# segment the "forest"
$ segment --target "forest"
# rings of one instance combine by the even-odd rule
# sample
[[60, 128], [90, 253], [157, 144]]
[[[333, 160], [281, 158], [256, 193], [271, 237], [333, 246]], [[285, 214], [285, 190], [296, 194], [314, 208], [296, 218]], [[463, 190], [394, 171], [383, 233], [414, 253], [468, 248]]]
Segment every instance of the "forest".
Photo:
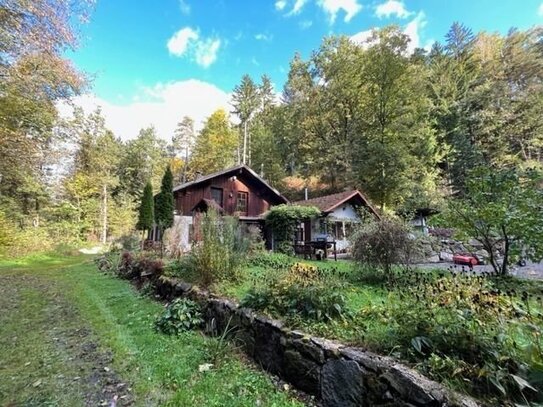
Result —
[[383, 213], [409, 213], [421, 207], [441, 208], [466, 194], [471, 169], [482, 166], [493, 171], [540, 169], [543, 144], [543, 28], [536, 27], [523, 31], [512, 28], [506, 35], [485, 32], [475, 33], [459, 21], [429, 50], [408, 51], [409, 37], [394, 25], [377, 30], [362, 44], [343, 36], [326, 37], [307, 59], [297, 53], [291, 57], [288, 79], [279, 94], [266, 74], [259, 79], [244, 75], [232, 91], [229, 110], [217, 110], [200, 125], [180, 113], [179, 124], [169, 140], [160, 139], [153, 127], [144, 128], [125, 142], [107, 128], [101, 111], [86, 112], [74, 105], [72, 117], [59, 116], [57, 105], [92, 88], [92, 81], [65, 57], [65, 51], [77, 47], [78, 39], [73, 16], [88, 17], [89, 3], [80, 1], [76, 10], [63, 3], [41, 0], [30, 3], [12, 2], [2, 9], [0, 73], [0, 252], [18, 255], [59, 245], [79, 245], [85, 242], [105, 242], [133, 232], [145, 183], [150, 181], [156, 194], [166, 167], [171, 166], [175, 184], [240, 163], [246, 163], [291, 199], [301, 198], [305, 187], [312, 196], [359, 187]]

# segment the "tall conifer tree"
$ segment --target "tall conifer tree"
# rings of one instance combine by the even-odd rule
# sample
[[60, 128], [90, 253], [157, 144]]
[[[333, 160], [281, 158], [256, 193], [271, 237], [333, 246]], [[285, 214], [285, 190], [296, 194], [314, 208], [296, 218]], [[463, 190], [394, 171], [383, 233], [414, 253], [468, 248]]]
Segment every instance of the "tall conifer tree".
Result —
[[164, 230], [172, 226], [173, 226], [174, 216], [173, 180], [173, 175], [169, 166], [168, 165], [162, 179], [161, 188], [160, 192], [156, 198], [155, 217], [155, 221], [160, 231], [160, 238], [162, 239]]

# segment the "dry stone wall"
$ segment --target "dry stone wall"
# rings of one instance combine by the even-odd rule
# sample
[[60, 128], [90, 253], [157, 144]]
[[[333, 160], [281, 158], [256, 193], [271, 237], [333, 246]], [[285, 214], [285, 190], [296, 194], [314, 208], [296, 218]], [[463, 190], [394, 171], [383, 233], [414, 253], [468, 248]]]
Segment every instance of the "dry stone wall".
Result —
[[471, 407], [480, 406], [474, 400], [451, 391], [391, 358], [343, 345], [337, 342], [310, 336], [298, 331], [286, 329], [280, 321], [267, 318], [248, 309], [240, 307], [230, 300], [215, 297], [189, 284], [162, 277], [158, 284], [159, 294], [166, 299], [185, 297], [193, 299], [203, 307], [209, 333], [221, 332], [228, 327], [233, 329], [233, 335], [246, 352], [266, 370], [281, 377], [299, 389], [318, 398], [324, 407], [387, 406], [411, 407], [415, 406], [434, 407], [440, 406]]

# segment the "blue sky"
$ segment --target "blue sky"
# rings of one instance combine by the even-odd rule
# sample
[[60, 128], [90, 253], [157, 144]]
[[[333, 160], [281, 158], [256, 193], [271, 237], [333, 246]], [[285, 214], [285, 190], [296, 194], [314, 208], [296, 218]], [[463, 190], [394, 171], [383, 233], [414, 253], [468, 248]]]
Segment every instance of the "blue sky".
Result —
[[[524, 29], [543, 22], [543, 4], [541, 0], [306, 0], [139, 0], [98, 0], [89, 25], [82, 26], [81, 47], [68, 55], [78, 67], [93, 76], [93, 88], [79, 101], [83, 105], [97, 104], [102, 106], [110, 127], [124, 138], [134, 137], [138, 126], [153, 124], [162, 136], [168, 138], [171, 128], [186, 113], [200, 121], [214, 109], [223, 106], [227, 108], [228, 94], [246, 72], [256, 79], [265, 73], [271, 77], [277, 91], [281, 90], [286, 78], [290, 59], [297, 50], [306, 58], [318, 47], [323, 37], [332, 34], [342, 34], [360, 39], [368, 29], [394, 23], [400, 25], [411, 38], [413, 46], [426, 47], [434, 41], [441, 41], [452, 23], [458, 20], [474, 30], [506, 33], [511, 26]], [[121, 129], [121, 121], [132, 121]]]

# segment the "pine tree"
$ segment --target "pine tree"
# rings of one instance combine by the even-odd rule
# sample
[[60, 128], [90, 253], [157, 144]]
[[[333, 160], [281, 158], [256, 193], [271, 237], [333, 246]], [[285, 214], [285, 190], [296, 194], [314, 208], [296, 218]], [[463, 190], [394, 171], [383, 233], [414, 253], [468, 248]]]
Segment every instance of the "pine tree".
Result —
[[140, 207], [139, 210], [139, 214], [137, 226], [136, 225], [137, 229], [142, 231], [149, 230], [153, 227], [154, 215], [154, 203], [152, 186], [149, 180], [144, 189]]
[[162, 240], [164, 230], [172, 226], [174, 221], [174, 208], [173, 185], [173, 175], [169, 166], [168, 166], [163, 176], [160, 191], [156, 198], [155, 217], [155, 221], [160, 231], [160, 236]]

